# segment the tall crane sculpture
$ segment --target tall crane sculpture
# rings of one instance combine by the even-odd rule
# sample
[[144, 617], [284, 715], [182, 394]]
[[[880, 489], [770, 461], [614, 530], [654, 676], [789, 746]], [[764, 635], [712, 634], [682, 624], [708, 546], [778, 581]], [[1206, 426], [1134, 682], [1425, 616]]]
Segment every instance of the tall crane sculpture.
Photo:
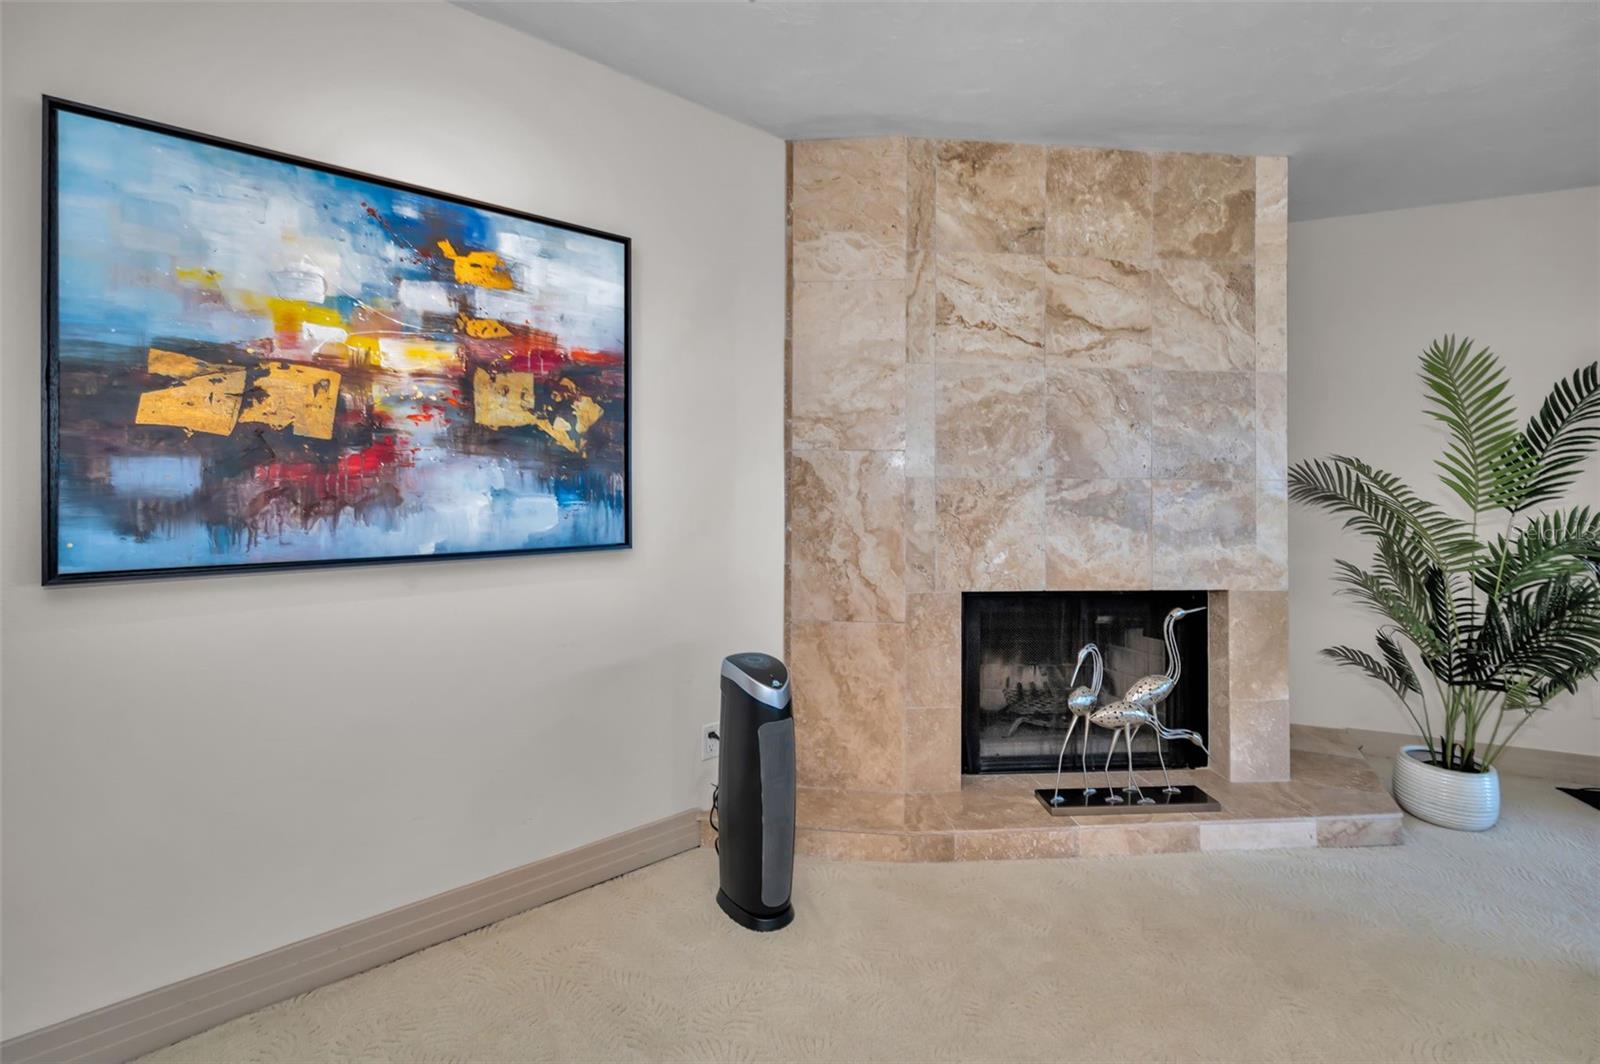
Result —
[[[1181, 659], [1175, 635], [1175, 623], [1187, 616], [1206, 611], [1204, 606], [1196, 608], [1175, 608], [1166, 615], [1163, 626], [1163, 635], [1168, 657], [1168, 665], [1165, 674], [1151, 674], [1138, 679], [1126, 689], [1120, 701], [1148, 712], [1151, 718], [1150, 725], [1157, 735], [1156, 745], [1164, 779], [1164, 791], [1169, 794], [1178, 792], [1170, 782], [1164, 762], [1162, 739], [1175, 737], [1190, 738], [1206, 750], [1193, 731], [1180, 735], [1169, 736], [1159, 720], [1158, 706], [1168, 698], [1176, 687], [1181, 674]], [[1127, 750], [1131, 775], [1131, 736], [1127, 736], [1130, 742]], [[1112, 749], [1116, 748], [1114, 735]]]

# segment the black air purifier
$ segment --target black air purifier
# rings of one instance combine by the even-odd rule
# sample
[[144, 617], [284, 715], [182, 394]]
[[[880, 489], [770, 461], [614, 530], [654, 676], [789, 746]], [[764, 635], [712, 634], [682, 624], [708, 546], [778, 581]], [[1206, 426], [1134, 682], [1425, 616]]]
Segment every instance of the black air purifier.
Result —
[[795, 820], [795, 762], [794, 727], [787, 670], [780, 660], [762, 653], [739, 653], [723, 659], [721, 671], [720, 762], [716, 803], [720, 876], [717, 904], [736, 922], [754, 931], [773, 931], [788, 925], [794, 917], [791, 902]]

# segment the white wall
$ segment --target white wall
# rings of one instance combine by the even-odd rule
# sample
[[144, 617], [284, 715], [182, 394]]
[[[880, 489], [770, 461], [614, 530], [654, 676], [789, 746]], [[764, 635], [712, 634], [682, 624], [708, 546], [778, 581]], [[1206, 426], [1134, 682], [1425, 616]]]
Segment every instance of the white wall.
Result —
[[[1437, 482], [1432, 464], [1444, 436], [1423, 413], [1417, 358], [1431, 340], [1449, 332], [1489, 345], [1504, 361], [1524, 418], [1537, 410], [1552, 382], [1600, 356], [1600, 187], [1291, 224], [1290, 232], [1290, 453], [1295, 460], [1336, 453], [1357, 455], [1401, 475], [1425, 495], [1443, 503], [1455, 498]], [[1341, 532], [1339, 519], [1294, 506], [1290, 515], [1292, 713], [1297, 723], [1407, 732], [1411, 724], [1392, 697], [1370, 680], [1318, 658], [1318, 649], [1338, 642], [1370, 647], [1375, 622], [1361, 609], [1332, 597], [1331, 560], [1340, 556], [1364, 565], [1371, 552], [1358, 537]], [[1518, 746], [1600, 755], [1600, 687], [1592, 683], [1577, 696], [1565, 696], [1519, 733]], [[1597, 459], [1567, 502], [1600, 504], [1600, 463]]]
[[[781, 649], [783, 502], [784, 147], [782, 142], [456, 8], [414, 4], [27, 5], [3, 4], [3, 367], [3, 555], [4, 1030], [9, 1036], [705, 802], [710, 768], [698, 760], [699, 724], [716, 718], [718, 659], [734, 649]], [[39, 94], [53, 94], [628, 235], [634, 239], [634, 550], [42, 590], [39, 584]]]

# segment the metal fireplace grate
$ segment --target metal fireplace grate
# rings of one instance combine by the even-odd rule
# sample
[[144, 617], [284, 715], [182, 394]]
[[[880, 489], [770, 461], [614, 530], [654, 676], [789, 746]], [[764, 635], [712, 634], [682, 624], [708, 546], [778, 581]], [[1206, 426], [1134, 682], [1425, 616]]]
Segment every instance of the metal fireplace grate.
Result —
[[[973, 592], [963, 596], [962, 749], [964, 773], [1053, 771], [1071, 715], [1066, 703], [1077, 653], [1082, 645], [1093, 640], [1104, 654], [1105, 674], [1100, 704], [1114, 702], [1136, 679], [1167, 670], [1161, 625], [1169, 609], [1205, 606], [1205, 591]], [[1164, 725], [1191, 729], [1206, 737], [1208, 716], [1206, 613], [1180, 621], [1175, 631], [1184, 666], [1180, 683], [1158, 712]], [[1163, 744], [1168, 768], [1201, 767], [1207, 762], [1204, 752], [1189, 743]], [[1157, 767], [1156, 736], [1144, 729], [1134, 744], [1134, 767]], [[1090, 728], [1088, 759], [1092, 771], [1103, 767], [1113, 733]], [[1068, 766], [1076, 772], [1083, 758], [1078, 731], [1068, 747]], [[1120, 744], [1114, 766], [1126, 765]], [[1088, 683], [1088, 667], [1076, 682]]]

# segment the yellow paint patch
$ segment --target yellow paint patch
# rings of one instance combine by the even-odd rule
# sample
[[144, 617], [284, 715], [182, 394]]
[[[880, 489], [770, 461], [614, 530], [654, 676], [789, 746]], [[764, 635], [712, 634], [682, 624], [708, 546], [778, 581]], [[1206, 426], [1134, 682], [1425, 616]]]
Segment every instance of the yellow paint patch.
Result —
[[542, 417], [537, 417], [533, 423], [564, 448], [575, 453], [579, 450], [579, 443], [571, 437], [572, 425], [563, 417], [557, 417], [553, 423]]
[[462, 367], [458, 345], [452, 341], [433, 341], [399, 337], [384, 337], [378, 340], [379, 363], [383, 368], [399, 372], [429, 375], [452, 375], [460, 372]]
[[534, 387], [533, 374], [524, 372], [512, 372], [495, 375], [480, 367], [473, 376], [473, 416], [475, 423], [494, 429], [537, 424], [538, 419], [534, 413]]
[[224, 368], [177, 352], [155, 348], [149, 348], [147, 356], [147, 371], [153, 375], [177, 378], [190, 378], [211, 371]]
[[148, 351], [148, 369], [152, 374], [181, 379], [177, 385], [142, 393], [135, 416], [136, 424], [172, 426], [193, 432], [229, 435], [237, 424], [245, 383], [245, 370], [240, 367], [209, 363], [175, 352], [152, 348]]
[[573, 403], [573, 412], [577, 422], [577, 430], [581, 435], [603, 415], [603, 408], [591, 398], [587, 396], [579, 396]]
[[379, 338], [372, 336], [351, 334], [345, 340], [346, 346], [350, 349], [353, 358], [368, 365], [381, 365]]
[[208, 268], [198, 267], [178, 267], [175, 271], [176, 279], [182, 283], [209, 290], [216, 290], [220, 288], [221, 276], [219, 272]]
[[274, 330], [278, 332], [297, 332], [306, 323], [327, 326], [342, 326], [342, 320], [336, 309], [302, 301], [282, 299], [274, 297], [266, 300], [266, 307], [271, 317]]
[[510, 330], [502, 323], [493, 319], [474, 319], [461, 314], [458, 318], [458, 325], [469, 337], [477, 339], [490, 339], [507, 337], [511, 335]]
[[239, 421], [265, 424], [277, 429], [293, 428], [295, 436], [329, 440], [332, 436], [339, 392], [340, 375], [336, 372], [311, 366], [286, 363], [268, 363], [266, 375], [255, 382], [251, 391], [251, 402], [239, 416]]
[[459, 283], [494, 289], [511, 289], [514, 282], [501, 265], [499, 255], [490, 251], [477, 251], [458, 253], [449, 240], [440, 240], [437, 245], [443, 254], [453, 263], [455, 280]]

